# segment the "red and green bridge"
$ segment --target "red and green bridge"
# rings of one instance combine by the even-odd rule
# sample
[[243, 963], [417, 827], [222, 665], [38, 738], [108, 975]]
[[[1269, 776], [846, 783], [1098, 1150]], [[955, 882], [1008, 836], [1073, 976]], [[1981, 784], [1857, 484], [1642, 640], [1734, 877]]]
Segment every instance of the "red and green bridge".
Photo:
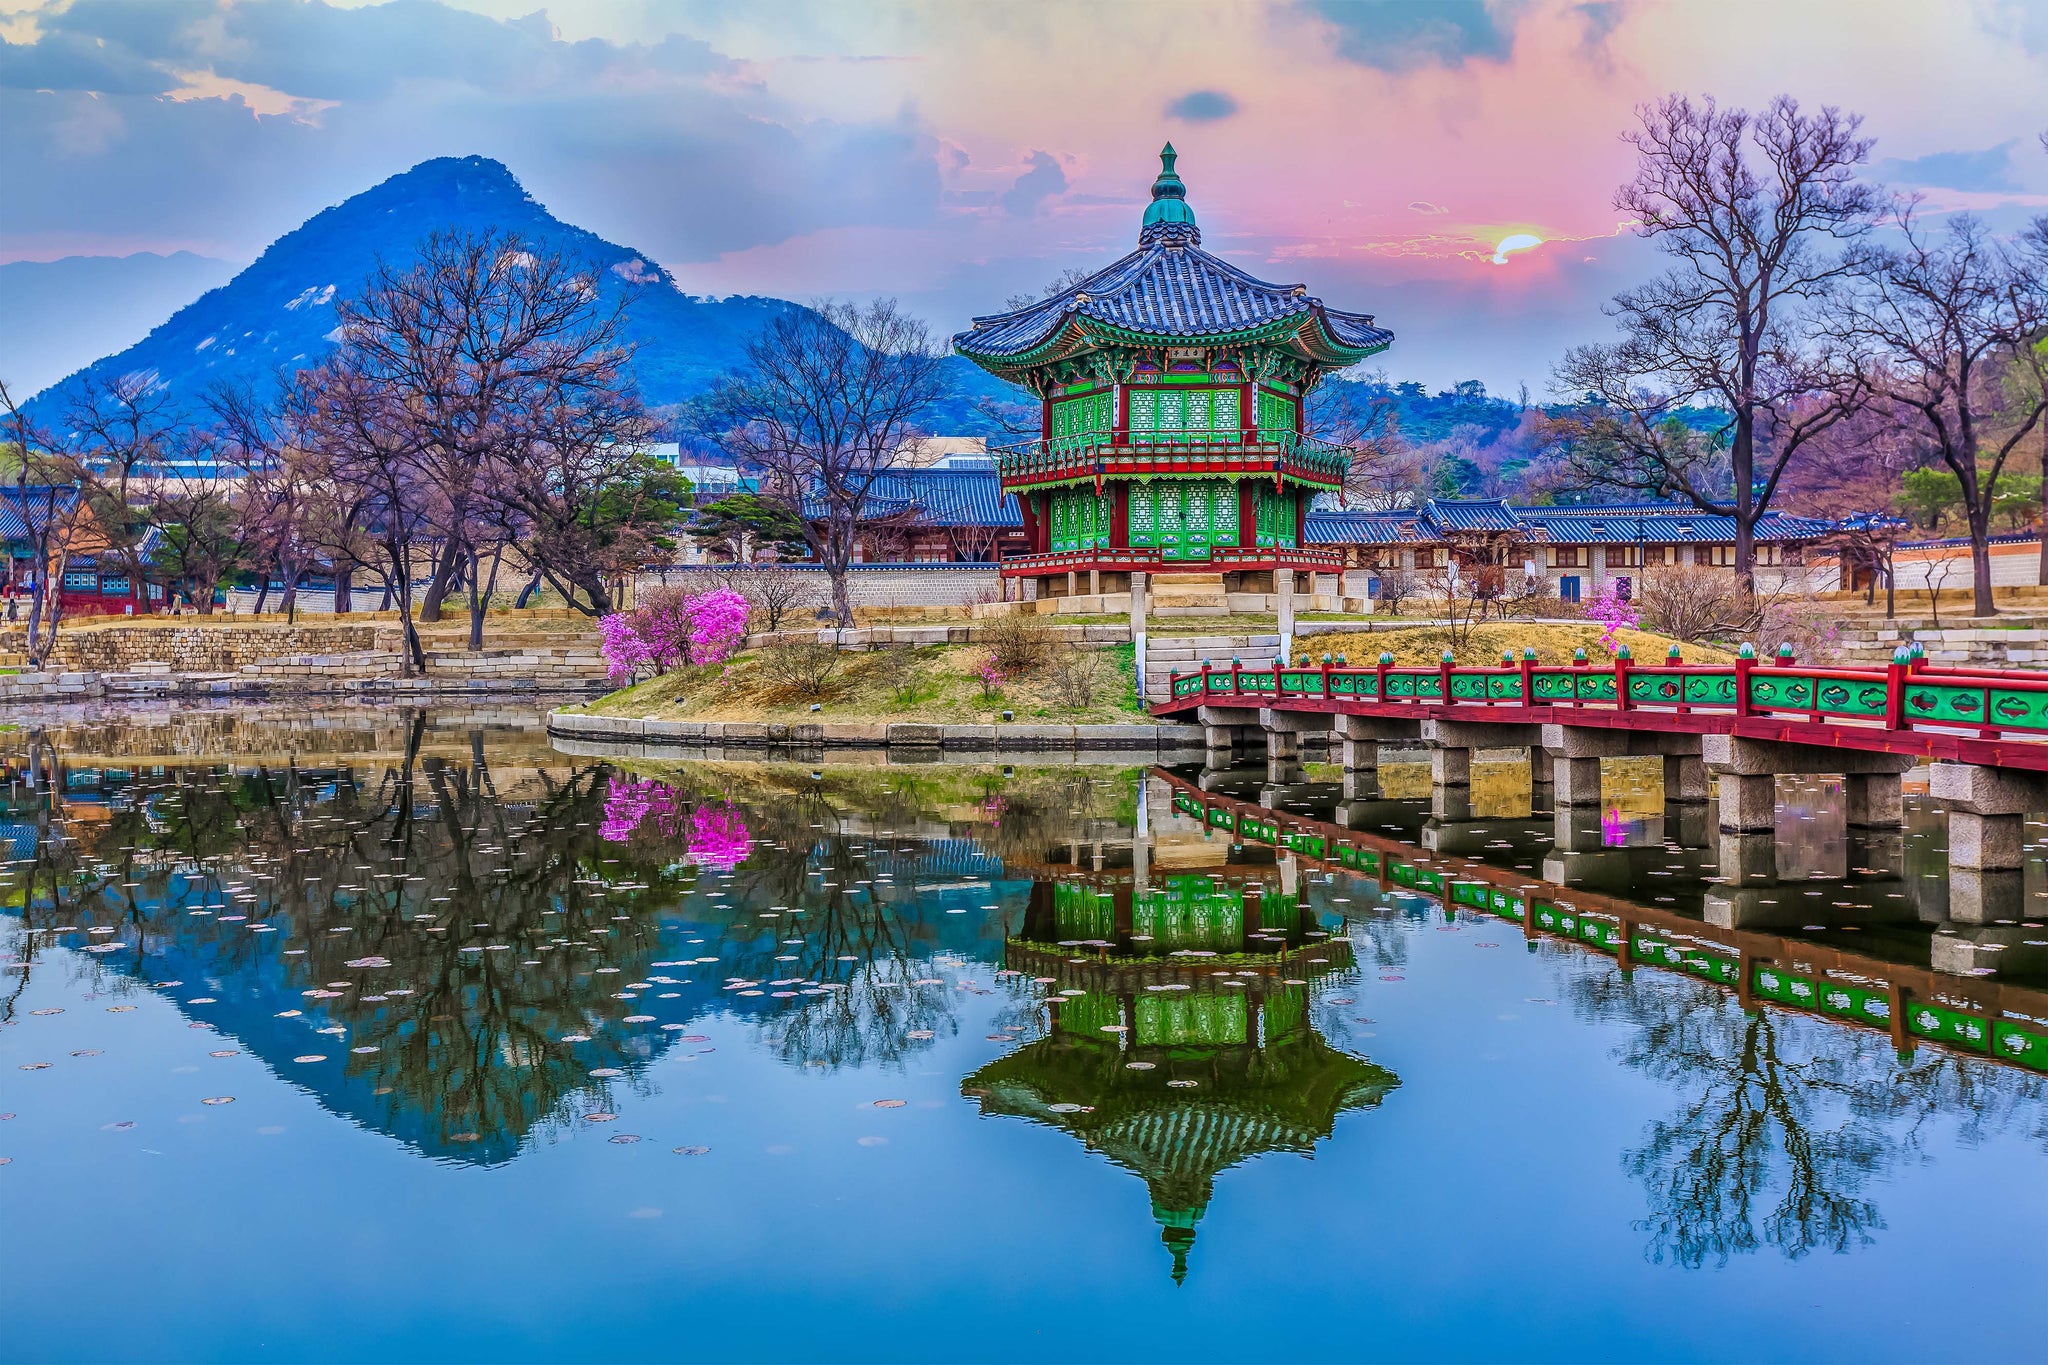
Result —
[[1882, 668], [1823, 667], [1796, 662], [1788, 647], [1766, 662], [1746, 647], [1734, 663], [1687, 664], [1676, 648], [1659, 664], [1639, 663], [1623, 647], [1611, 665], [1540, 662], [1532, 652], [1477, 667], [1446, 657], [1434, 666], [1351, 663], [1342, 657], [1250, 664], [1237, 660], [1172, 675], [1169, 698], [1153, 706], [1155, 715], [1201, 722], [1212, 756], [1229, 755], [1242, 738], [1262, 734], [1270, 758], [1294, 758], [1302, 735], [1321, 732], [1342, 740], [1346, 770], [1377, 767], [1379, 744], [1423, 742], [1430, 747], [1436, 786], [1466, 786], [1471, 753], [1478, 748], [1528, 748], [1536, 781], [1553, 783], [1559, 806], [1599, 804], [1601, 758], [1662, 754], [1668, 800], [1707, 801], [1717, 793], [1722, 830], [1759, 833], [1774, 828], [1775, 778], [1780, 773], [1843, 774], [1853, 824], [1898, 824], [1901, 774], [1920, 763], [1932, 763], [1931, 794], [1951, 812], [1951, 866], [1965, 871], [2006, 871], [2021, 866], [2023, 816], [2048, 811], [2048, 672], [1933, 666], [1914, 646]]

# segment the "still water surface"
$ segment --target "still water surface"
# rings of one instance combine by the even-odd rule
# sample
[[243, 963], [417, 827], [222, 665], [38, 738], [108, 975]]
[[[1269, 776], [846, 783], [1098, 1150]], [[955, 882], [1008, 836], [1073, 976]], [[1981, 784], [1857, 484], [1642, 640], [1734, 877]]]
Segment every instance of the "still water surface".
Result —
[[[0, 1025], [0, 1300], [7, 1360], [712, 1359], [2037, 1359], [2048, 1316], [2048, 1080], [2025, 1042], [1947, 1046], [1776, 1004], [1719, 982], [1684, 929], [1714, 918], [1873, 977], [1924, 970], [1944, 929], [2008, 941], [1997, 975], [1952, 979], [2015, 1014], [2039, 1008], [2040, 868], [2012, 891], [2005, 926], [1955, 925], [1937, 818], [1916, 804], [1905, 836], [1848, 833], [1826, 784], [1790, 789], [1768, 876], [1640, 787], [1580, 828], [1554, 819], [1512, 771], [1450, 811], [1393, 769], [1379, 787], [1329, 772], [603, 763], [557, 755], [519, 714], [235, 711], [32, 723], [9, 735]], [[1618, 906], [1679, 965], [1668, 971], [1458, 903], [1452, 882], [1590, 915]]]

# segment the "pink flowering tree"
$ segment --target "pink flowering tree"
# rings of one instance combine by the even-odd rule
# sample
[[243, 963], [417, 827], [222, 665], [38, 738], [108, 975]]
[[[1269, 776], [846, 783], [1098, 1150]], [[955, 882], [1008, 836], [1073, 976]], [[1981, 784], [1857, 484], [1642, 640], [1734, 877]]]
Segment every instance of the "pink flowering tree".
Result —
[[1588, 606], [1586, 614], [1589, 619], [1602, 626], [1601, 643], [1611, 654], [1619, 644], [1618, 632], [1622, 629], [1635, 629], [1639, 624], [1639, 612], [1630, 600], [1620, 595], [1613, 580], [1607, 580]]
[[646, 668], [658, 677], [674, 667], [721, 663], [745, 640], [749, 609], [743, 595], [725, 588], [694, 594], [663, 587], [647, 593], [634, 609], [600, 618], [601, 650], [614, 683], [631, 683]]
[[722, 662], [738, 649], [746, 638], [749, 610], [745, 597], [737, 591], [721, 588], [690, 598], [688, 609], [689, 621], [688, 660], [698, 666]]

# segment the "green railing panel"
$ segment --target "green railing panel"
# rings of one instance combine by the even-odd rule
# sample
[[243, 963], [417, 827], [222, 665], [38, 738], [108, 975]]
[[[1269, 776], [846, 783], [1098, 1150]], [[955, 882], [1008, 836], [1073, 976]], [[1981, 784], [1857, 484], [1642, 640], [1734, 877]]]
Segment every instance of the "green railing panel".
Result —
[[1454, 903], [1480, 909], [1488, 909], [1490, 898], [1488, 894], [1490, 889], [1486, 884], [1475, 882], [1454, 882], [1450, 885], [1448, 899]]
[[1752, 706], [1779, 709], [1811, 709], [1814, 704], [1815, 679], [1803, 676], [1752, 676], [1750, 680], [1750, 701]]
[[1904, 699], [1904, 711], [1910, 718], [1984, 725], [1983, 688], [1926, 683], [1908, 682]]
[[1281, 836], [1282, 845], [1292, 851], [1318, 859], [1323, 858], [1327, 847], [1325, 836], [1288, 832]]
[[1416, 890], [1439, 896], [1443, 894], [1446, 879], [1442, 873], [1419, 868], [1416, 870], [1414, 885]]
[[1733, 707], [1737, 700], [1736, 674], [1731, 670], [1725, 673], [1709, 675], [1686, 675], [1684, 682], [1684, 701], [1689, 705], [1709, 705]]
[[1639, 931], [1632, 946], [1632, 954], [1640, 962], [1682, 972], [1733, 987], [1739, 979], [1739, 969], [1735, 957], [1706, 952], [1694, 945], [1675, 943], [1653, 934]]
[[1276, 675], [1272, 672], [1246, 672], [1239, 674], [1239, 687], [1241, 692], [1272, 693], [1276, 688]]
[[1973, 1051], [1988, 1052], [1990, 1047], [1989, 1030], [1985, 1019], [1943, 1006], [1916, 1001], [1910, 1004], [1907, 1011], [1907, 1029], [1916, 1035]]
[[1195, 817], [1199, 820], [1203, 817], [1204, 807], [1198, 799], [1185, 793], [1175, 793], [1173, 804], [1175, 809]]
[[2029, 690], [1993, 688], [1990, 694], [1990, 711], [1994, 724], [2008, 729], [2029, 730], [2048, 730], [2048, 693]]
[[1888, 689], [1884, 682], [1817, 678], [1819, 709], [1824, 713], [1860, 717], [1881, 718], [1887, 713]]
[[1991, 1050], [1993, 1054], [2036, 1071], [2048, 1073], [2048, 1029], [2011, 1020], [1995, 1020], [1993, 1024], [1993, 1041]]
[[1904, 699], [1904, 711], [1911, 718], [1981, 725], [1987, 723], [1984, 712], [1984, 691], [1982, 687], [1932, 683], [1908, 682]]
[[1277, 840], [1277, 825], [1248, 815], [1239, 820], [1237, 831], [1241, 838], [1271, 844]]
[[1460, 698], [1484, 700], [1489, 696], [1488, 679], [1482, 675], [1455, 673], [1451, 676], [1452, 696], [1454, 700]]
[[1414, 698], [1417, 694], [1417, 676], [1413, 674], [1390, 673], [1386, 678], [1386, 697], [1390, 699], [1403, 699]]
[[1416, 885], [1417, 869], [1411, 864], [1395, 862], [1389, 866], [1389, 876], [1396, 884], [1405, 888], [1413, 889]]
[[1208, 824], [1212, 827], [1226, 829], [1235, 829], [1235, 817], [1231, 811], [1220, 809], [1210, 809], [1207, 816]]
[[1537, 700], [1572, 700], [1576, 694], [1576, 684], [1573, 675], [1566, 673], [1539, 673], [1534, 676], [1535, 692]]
[[1378, 675], [1336, 674], [1330, 678], [1330, 691], [1332, 695], [1347, 696], [1378, 696]]
[[1891, 1014], [1888, 991], [1841, 983], [1827, 982], [1822, 984], [1819, 1011], [1824, 1014], [1879, 1026], [1888, 1026]]
[[1806, 1010], [1814, 1009], [1818, 1001], [1818, 993], [1815, 982], [1810, 978], [1769, 966], [1759, 965], [1753, 974], [1752, 989], [1756, 995], [1776, 1003]]
[[1588, 944], [1605, 952], [1617, 953], [1623, 940], [1619, 924], [1611, 921], [1580, 916], [1578, 937]]
[[1576, 696], [1578, 700], [1611, 702], [1617, 700], [1617, 688], [1616, 677], [1611, 673], [1586, 673], [1575, 676]]
[[1431, 674], [1417, 677], [1415, 696], [1422, 698], [1434, 697], [1441, 699], [1443, 695], [1443, 679], [1441, 674]]
[[1491, 675], [1487, 680], [1489, 697], [1496, 699], [1522, 699], [1524, 695], [1523, 688], [1523, 679], [1519, 673]]

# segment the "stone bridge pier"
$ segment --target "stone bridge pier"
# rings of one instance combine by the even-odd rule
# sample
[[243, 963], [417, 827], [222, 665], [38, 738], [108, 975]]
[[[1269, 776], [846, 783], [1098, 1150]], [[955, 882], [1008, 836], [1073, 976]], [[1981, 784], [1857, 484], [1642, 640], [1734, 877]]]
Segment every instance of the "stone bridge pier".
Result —
[[1700, 759], [1702, 736], [1696, 734], [1554, 724], [1541, 727], [1540, 743], [1553, 788], [1553, 803], [1559, 807], [1601, 805], [1601, 759], [1620, 757], [1663, 756], [1664, 797], [1667, 805], [1703, 804], [1709, 799], [1707, 776]]
[[1989, 871], [2020, 869], [2023, 862], [2025, 816], [2048, 811], [2048, 775], [1950, 762], [1936, 762], [1930, 772], [1930, 795], [1948, 814], [1950, 868]]
[[1852, 827], [1898, 826], [1903, 820], [1901, 776], [1919, 760], [1911, 756], [1711, 734], [1701, 737], [1701, 758], [1706, 769], [1719, 783], [1719, 827], [1726, 833], [1762, 833], [1776, 830], [1776, 777], [1780, 774], [1841, 774], [1844, 778], [1848, 821]]
[[1381, 762], [1380, 746], [1388, 743], [1412, 747], [1421, 735], [1421, 722], [1412, 719], [1375, 717], [1349, 714], [1334, 715], [1333, 736], [1342, 742], [1342, 765], [1347, 774], [1358, 771], [1377, 771]]
[[1261, 710], [1253, 707], [1235, 707], [1204, 704], [1198, 709], [1197, 718], [1204, 730], [1205, 750], [1205, 767], [1216, 768], [1230, 767], [1234, 762], [1239, 751], [1247, 746], [1253, 732], [1259, 730]]

